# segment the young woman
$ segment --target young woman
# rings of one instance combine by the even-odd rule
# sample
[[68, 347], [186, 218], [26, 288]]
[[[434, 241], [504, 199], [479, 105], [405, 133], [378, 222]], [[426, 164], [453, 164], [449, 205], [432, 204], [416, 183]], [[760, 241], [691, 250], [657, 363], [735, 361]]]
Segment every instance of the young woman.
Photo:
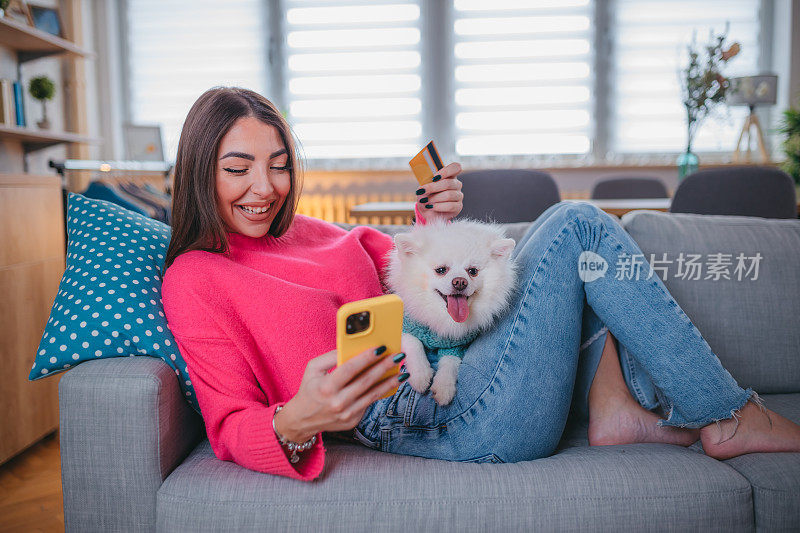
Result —
[[[361, 225], [349, 232], [321, 220], [295, 214], [300, 193], [300, 161], [288, 124], [268, 99], [241, 88], [214, 88], [203, 94], [191, 108], [181, 134], [175, 170], [172, 235], [163, 282], [163, 303], [170, 328], [186, 361], [215, 456], [258, 471], [311, 481], [320, 474], [324, 461], [323, 432], [353, 438], [368, 446], [389, 452], [458, 461], [514, 462], [547, 456], [555, 450], [572, 404], [588, 411], [590, 445], [661, 441], [686, 446], [701, 438], [706, 453], [719, 459], [753, 451], [800, 451], [800, 427], [760, 405], [754, 391], [740, 388], [656, 276], [644, 281], [617, 280], [611, 275], [584, 282], [577, 273], [580, 253], [590, 250], [612, 265], [618, 253], [642, 253], [614, 218], [586, 203], [561, 203], [551, 207], [532, 225], [513, 253], [521, 268], [519, 288], [509, 312], [470, 345], [460, 367], [458, 392], [450, 405], [439, 407], [429, 394], [419, 395], [405, 381], [408, 373], [380, 381], [387, 368], [402, 363], [403, 355], [370, 349], [336, 368], [335, 315], [341, 303], [383, 294], [381, 280], [393, 239], [371, 227]], [[462, 210], [460, 166], [454, 162], [441, 170], [440, 178], [420, 189], [415, 210], [419, 224], [435, 218], [450, 220]], [[667, 420], [641, 407], [628, 391], [610, 329], [648, 373], [635, 379], [653, 381]], [[376, 400], [397, 385], [394, 396]]]

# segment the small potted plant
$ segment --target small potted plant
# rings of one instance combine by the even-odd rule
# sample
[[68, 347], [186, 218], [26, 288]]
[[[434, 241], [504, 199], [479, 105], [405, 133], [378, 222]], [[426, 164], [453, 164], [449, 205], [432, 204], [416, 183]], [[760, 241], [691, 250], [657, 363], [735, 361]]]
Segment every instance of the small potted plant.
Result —
[[692, 151], [692, 143], [699, 124], [715, 107], [723, 102], [730, 85], [729, 79], [721, 73], [725, 64], [740, 52], [741, 46], [736, 42], [726, 47], [725, 42], [728, 31], [728, 23], [725, 32], [717, 37], [711, 32], [710, 42], [702, 49], [696, 48], [695, 37], [688, 47], [689, 57], [689, 64], [682, 72], [682, 99], [687, 115], [687, 145], [686, 152], [681, 154], [677, 161], [680, 179], [698, 169], [698, 158]]
[[46, 101], [51, 100], [55, 94], [55, 84], [48, 76], [43, 75], [35, 77], [30, 80], [28, 89], [31, 96], [35, 99], [42, 102], [43, 110], [43, 119], [37, 122], [37, 124], [41, 129], [50, 129], [50, 123], [46, 114]]
[[800, 186], [800, 106], [797, 108], [790, 108], [784, 111], [780, 132], [786, 135], [786, 139], [783, 143], [783, 149], [786, 156], [786, 159], [781, 166], [783, 170], [792, 176], [798, 186]]
[[5, 15], [5, 11], [7, 8], [10, 2], [10, 0], [0, 0], [0, 17], [2, 17]]

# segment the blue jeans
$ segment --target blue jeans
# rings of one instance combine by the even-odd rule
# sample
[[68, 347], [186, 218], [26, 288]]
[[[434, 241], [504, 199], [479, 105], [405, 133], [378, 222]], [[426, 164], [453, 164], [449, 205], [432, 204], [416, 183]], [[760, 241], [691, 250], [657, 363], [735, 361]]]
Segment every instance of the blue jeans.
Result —
[[[634, 397], [647, 409], [662, 408], [661, 425], [697, 428], [731, 416], [755, 393], [751, 389], [743, 390], [724, 368], [703, 337], [645, 261], [639, 277], [615, 275], [618, 258], [643, 253], [614, 217], [588, 203], [562, 202], [548, 208], [533, 224], [511, 254], [519, 264], [518, 287], [508, 312], [469, 345], [459, 369], [456, 394], [450, 405], [438, 406], [429, 392], [420, 395], [404, 382], [394, 395], [372, 403], [351, 435], [362, 444], [387, 452], [465, 462], [515, 462], [545, 457], [555, 452], [571, 411], [586, 418], [589, 391], [609, 330], [618, 340], [623, 375]], [[591, 260], [596, 268], [603, 260], [608, 264], [604, 275], [591, 280]], [[599, 255], [587, 259], [584, 250]]]

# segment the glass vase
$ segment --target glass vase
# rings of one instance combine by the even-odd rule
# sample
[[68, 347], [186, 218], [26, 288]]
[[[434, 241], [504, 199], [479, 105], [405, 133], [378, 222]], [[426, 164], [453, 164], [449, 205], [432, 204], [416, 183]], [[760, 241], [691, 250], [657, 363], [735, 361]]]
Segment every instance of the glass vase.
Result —
[[676, 162], [678, 167], [678, 176], [680, 182], [688, 175], [698, 170], [699, 162], [698, 156], [691, 151], [691, 147], [687, 147], [687, 151], [679, 155]]

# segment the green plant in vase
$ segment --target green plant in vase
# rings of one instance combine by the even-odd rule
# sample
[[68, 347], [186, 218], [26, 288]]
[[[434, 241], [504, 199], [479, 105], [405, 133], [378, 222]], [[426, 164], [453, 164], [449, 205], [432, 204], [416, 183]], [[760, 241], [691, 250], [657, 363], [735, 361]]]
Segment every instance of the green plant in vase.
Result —
[[688, 66], [682, 72], [682, 99], [687, 115], [687, 150], [678, 157], [677, 162], [680, 179], [697, 170], [699, 162], [698, 157], [692, 151], [692, 143], [696, 132], [703, 119], [718, 105], [724, 101], [730, 82], [721, 72], [723, 66], [732, 58], [738, 54], [741, 48], [736, 42], [728, 46], [724, 43], [729, 29], [727, 23], [725, 32], [717, 37], [711, 31], [709, 43], [701, 49], [696, 47], [694, 34], [691, 42], [688, 46], [689, 58]]
[[34, 99], [41, 101], [43, 108], [43, 119], [37, 122], [37, 124], [41, 129], [50, 129], [50, 123], [46, 114], [46, 101], [51, 100], [55, 94], [55, 83], [47, 76], [43, 75], [35, 77], [30, 80], [28, 88], [29, 92]]
[[794, 179], [795, 183], [800, 187], [800, 109], [794, 108], [789, 108], [783, 112], [783, 117], [780, 132], [786, 135], [785, 139], [782, 146], [787, 159], [782, 163], [781, 168]]

